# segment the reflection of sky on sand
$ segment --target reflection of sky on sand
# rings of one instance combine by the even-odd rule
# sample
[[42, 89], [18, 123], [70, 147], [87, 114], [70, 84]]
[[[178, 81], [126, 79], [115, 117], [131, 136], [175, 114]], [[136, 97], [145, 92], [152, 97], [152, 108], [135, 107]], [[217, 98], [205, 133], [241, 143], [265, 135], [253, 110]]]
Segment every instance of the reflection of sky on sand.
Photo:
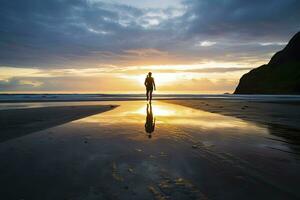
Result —
[[[187, 126], [204, 129], [223, 128], [234, 128], [256, 131], [267, 133], [267, 129], [259, 127], [253, 123], [248, 122], [235, 118], [212, 113], [172, 104], [165, 103], [158, 101], [152, 103], [153, 114], [156, 118], [158, 124], [178, 125]], [[113, 104], [121, 105], [113, 110], [108, 112], [92, 116], [76, 121], [78, 123], [99, 123], [99, 125], [104, 125], [121, 124], [144, 124], [146, 115], [147, 103], [139, 101], [133, 102], [113, 102]]]

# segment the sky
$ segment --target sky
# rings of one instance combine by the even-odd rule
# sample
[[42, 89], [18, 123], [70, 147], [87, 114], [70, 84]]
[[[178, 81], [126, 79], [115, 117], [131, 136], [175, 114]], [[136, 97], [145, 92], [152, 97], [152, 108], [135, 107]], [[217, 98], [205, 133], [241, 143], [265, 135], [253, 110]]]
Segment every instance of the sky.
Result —
[[272, 55], [283, 48], [292, 36], [300, 30], [300, 0], [254, 0], [248, 1], [238, 0], [97, 0], [0, 0], [0, 92], [5, 93], [122, 93], [139, 93], [144, 92], [143, 82], [148, 71], [152, 71], [156, 84], [158, 93], [218, 93], [233, 92], [241, 76], [256, 67], [268, 62]]

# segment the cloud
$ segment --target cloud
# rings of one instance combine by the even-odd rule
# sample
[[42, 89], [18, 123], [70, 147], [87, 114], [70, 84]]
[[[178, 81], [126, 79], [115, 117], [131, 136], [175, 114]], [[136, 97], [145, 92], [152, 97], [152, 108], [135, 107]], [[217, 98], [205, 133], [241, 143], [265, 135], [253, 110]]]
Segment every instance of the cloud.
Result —
[[191, 19], [188, 27], [190, 35], [204, 35], [213, 37], [218, 36], [225, 37], [237, 40], [240, 39], [250, 40], [265, 39], [283, 39], [288, 35], [295, 34], [295, 32], [299, 31], [299, 21], [300, 13], [298, 12], [300, 7], [300, 2], [293, 0], [267, 0], [263, 1], [257, 0], [249, 1], [233, 0], [227, 1], [219, 0], [207, 1], [186, 0], [185, 3], [188, 7], [188, 11], [186, 14], [185, 19]]
[[[148, 1], [143, 7], [137, 0], [130, 4], [125, 1], [118, 0], [113, 3], [109, 1], [92, 0], [47, 0], [41, 1], [31, 0], [15, 2], [8, 0], [2, 0], [0, 10], [0, 41], [1, 47], [0, 66], [47, 68], [62, 68], [69, 67], [88, 68], [96, 64], [101, 65], [117, 65], [136, 64], [133, 57], [128, 60], [128, 52], [137, 49], [153, 49], [163, 52], [168, 52], [168, 57], [164, 54], [155, 55], [155, 59], [148, 59], [147, 64], [155, 63], [155, 60], [164, 60], [163, 63], [174, 64], [178, 62], [187, 64], [207, 60], [225, 60], [229, 59], [244, 60], [240, 55], [241, 51], [249, 56], [267, 55], [280, 49], [279, 45], [260, 45], [264, 44], [278, 44], [285, 43], [300, 28], [299, 19], [300, 2], [292, 0], [243, 1], [239, 0], [224, 1], [218, 0], [185, 0], [181, 2], [169, 1], [162, 6], [157, 2]], [[197, 42], [200, 46], [209, 48], [193, 48]]]
[[132, 56], [150, 56], [165, 55], [169, 53], [167, 52], [162, 51], [155, 49], [129, 49], [131, 50], [126, 50], [124, 51], [127, 55]]
[[216, 42], [207, 41], [203, 41], [195, 45], [198, 46], [207, 47], [212, 46], [216, 44]]
[[205, 73], [223, 73], [232, 72], [245, 71], [253, 69], [253, 68], [237, 67], [217, 67], [212, 68], [208, 68], [196, 69], [191, 69], [185, 70], [183, 71], [188, 72]]
[[[181, 82], [180, 85], [180, 91], [184, 91], [188, 93], [191, 92], [212, 93], [216, 93], [223, 92], [221, 93], [228, 92], [232, 92], [236, 86], [237, 81], [233, 80], [223, 79], [219, 79], [214, 81], [210, 79], [206, 78], [201, 78], [197, 79], [193, 79], [192, 81], [188, 82]], [[174, 91], [177, 86], [171, 85], [164, 85], [166, 86], [161, 86], [160, 89], [167, 91]]]
[[271, 45], [283, 46], [287, 45], [287, 42], [267, 42], [263, 43], [260, 43], [261, 46], [273, 46]]
[[105, 73], [118, 73], [122, 72], [128, 74], [146, 74], [150, 71], [152, 71], [154, 73], [188, 73], [186, 74], [195, 73], [223, 73], [221, 74], [225, 73], [249, 71], [250, 70], [254, 68], [246, 67], [216, 67], [204, 68], [184, 69], [185, 68], [179, 69], [162, 69], [164, 68], [158, 69], [154, 69], [150, 67], [148, 68], [128, 68], [124, 69], [121, 71], [117, 69], [108, 71]]
[[[281, 50], [287, 42], [300, 28], [300, 1], [292, 0], [255, 0], [251, 1], [233, 0], [228, 1], [220, 0], [176, 0], [156, 1], [90, 0], [45, 0], [41, 1], [33, 0], [20, 1], [2, 0], [0, 8], [0, 68], [7, 72], [4, 77], [2, 72], [0, 79], [5, 79], [0, 82], [0, 89], [7, 90], [56, 90], [63, 84], [62, 90], [73, 90], [77, 88], [92, 90], [113, 89], [103, 85], [111, 84], [115, 81], [122, 84], [126, 82], [118, 82], [118, 77], [109, 74], [132, 73], [145, 73], [150, 68], [133, 70], [132, 66], [157, 66], [161, 69], [152, 69], [159, 73], [187, 73], [204, 74], [241, 73], [268, 61], [274, 52]], [[194, 69], [188, 68], [194, 64], [207, 63], [211, 61], [222, 63], [231, 62], [240, 63], [245, 67], [215, 66]], [[26, 76], [8, 71], [6, 67], [11, 67], [32, 70]], [[194, 85], [201, 85], [205, 80], [194, 79], [187, 83], [186, 89]], [[209, 79], [210, 90], [217, 87], [223, 88], [222, 83]], [[228, 86], [226, 90], [231, 87], [234, 81], [226, 79], [223, 83]], [[167, 69], [163, 66], [175, 66], [181, 65], [182, 69]], [[134, 82], [129, 83], [128, 89], [137, 89]], [[89, 79], [93, 86], [88, 88]]]
[[8, 80], [0, 80], [0, 90], [5, 91], [25, 91], [30, 90], [30, 91], [40, 87], [41, 85], [42, 87], [42, 82], [38, 81], [33, 81], [24, 79], [12, 78]]
[[5, 81], [0, 81], [0, 90], [3, 92], [7, 91], [20, 92], [26, 91], [35, 92], [97, 92], [97, 93], [129, 91], [141, 91], [144, 89], [143, 85], [137, 84], [135, 80], [130, 80], [108, 75], [109, 76], [93, 76], [89, 77], [81, 76], [67, 76], [45, 77], [15, 77]]
[[[144, 92], [144, 86], [135, 79], [132, 79], [120, 76], [111, 76], [67, 76], [45, 77], [15, 77], [5, 81], [0, 81], [0, 90], [3, 92], [9, 91], [10, 92], [25, 92], [23, 91], [32, 92], [94, 92], [98, 93], [115, 92]], [[223, 78], [219, 79], [201, 78], [193, 78], [192, 80], [188, 81], [184, 79], [180, 79], [176, 80], [180, 87], [178, 85], [170, 83], [158, 85], [159, 91], [176, 92], [180, 91], [191, 92], [205, 92], [209, 93], [230, 92], [235, 88], [237, 81]]]

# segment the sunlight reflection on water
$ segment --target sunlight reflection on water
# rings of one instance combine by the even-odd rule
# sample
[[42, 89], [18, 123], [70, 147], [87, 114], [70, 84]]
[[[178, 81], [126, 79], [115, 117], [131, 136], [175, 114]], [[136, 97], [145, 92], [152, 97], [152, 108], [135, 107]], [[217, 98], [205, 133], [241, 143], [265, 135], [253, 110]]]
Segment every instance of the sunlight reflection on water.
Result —
[[[153, 117], [155, 117], [158, 124], [180, 125], [193, 127], [210, 128], [232, 128], [247, 129], [248, 131], [261, 132], [267, 133], [267, 129], [259, 127], [255, 124], [232, 117], [222, 115], [194, 109], [178, 105], [166, 103], [158, 101], [154, 101], [152, 104]], [[76, 121], [78, 123], [98, 123], [102, 125], [109, 124], [109, 125], [116, 124], [144, 124], [146, 119], [147, 111], [147, 106], [146, 102], [138, 101], [134, 102], [113, 102], [113, 104], [121, 105], [115, 109], [111, 111], [92, 116]]]

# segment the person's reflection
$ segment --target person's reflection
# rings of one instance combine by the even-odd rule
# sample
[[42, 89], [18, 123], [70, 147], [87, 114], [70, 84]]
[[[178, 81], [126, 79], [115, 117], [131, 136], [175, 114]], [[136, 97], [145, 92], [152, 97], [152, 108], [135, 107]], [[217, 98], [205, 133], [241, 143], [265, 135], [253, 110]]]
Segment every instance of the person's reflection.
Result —
[[151, 104], [147, 104], [147, 106], [146, 113], [147, 113], [146, 117], [145, 130], [148, 134], [148, 137], [151, 138], [152, 136], [152, 132], [154, 131], [155, 127], [155, 118], [153, 116], [152, 108], [152, 104], [150, 103]]

